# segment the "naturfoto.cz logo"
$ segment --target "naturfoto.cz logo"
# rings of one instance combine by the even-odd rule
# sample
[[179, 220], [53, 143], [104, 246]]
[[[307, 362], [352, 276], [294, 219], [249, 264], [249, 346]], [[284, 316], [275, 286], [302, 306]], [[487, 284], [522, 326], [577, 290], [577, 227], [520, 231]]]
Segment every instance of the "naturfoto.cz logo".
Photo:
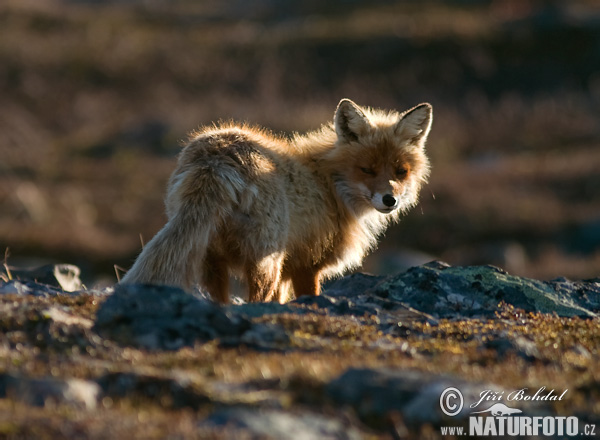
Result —
[[[580, 425], [577, 417], [553, 416], [526, 416], [521, 409], [511, 407], [512, 402], [535, 402], [558, 401], [565, 399], [568, 389], [558, 393], [553, 389], [549, 390], [543, 386], [531, 394], [526, 387], [512, 392], [485, 390], [480, 392], [478, 399], [465, 408], [465, 402], [463, 394], [458, 388], [448, 387], [441, 393], [439, 402], [442, 412], [449, 417], [465, 416], [468, 410], [468, 435], [473, 436], [576, 436], [580, 435], [589, 436], [596, 436], [596, 427], [592, 424]], [[442, 426], [441, 435], [467, 435], [462, 426]]]

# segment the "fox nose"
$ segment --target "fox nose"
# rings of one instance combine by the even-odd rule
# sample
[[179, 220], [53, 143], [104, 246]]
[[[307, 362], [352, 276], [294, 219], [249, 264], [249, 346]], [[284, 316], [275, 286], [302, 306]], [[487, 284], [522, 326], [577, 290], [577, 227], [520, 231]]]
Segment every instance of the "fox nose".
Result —
[[395, 197], [390, 194], [385, 194], [382, 198], [382, 203], [388, 207], [391, 207], [395, 206], [397, 202]]

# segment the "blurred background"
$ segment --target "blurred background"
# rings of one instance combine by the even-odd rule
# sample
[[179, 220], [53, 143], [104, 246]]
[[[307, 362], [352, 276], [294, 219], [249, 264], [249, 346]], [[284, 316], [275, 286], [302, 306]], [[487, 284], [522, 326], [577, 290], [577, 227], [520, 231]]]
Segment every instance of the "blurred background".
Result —
[[431, 181], [423, 191], [420, 204], [382, 239], [379, 250], [366, 262], [367, 271], [388, 273], [435, 258], [454, 264], [496, 264], [515, 274], [549, 279], [560, 276], [586, 278], [600, 276], [600, 3], [596, 0], [449, 0], [445, 1], [311, 0], [145, 0], [3, 0], [0, 6], [0, 251], [10, 247], [9, 265], [56, 261], [78, 264], [91, 285], [104, 276], [115, 282], [113, 264], [129, 268], [140, 247], [140, 234], [146, 242], [165, 224], [163, 201], [166, 183], [185, 135], [201, 125], [228, 118], [263, 125], [283, 134], [314, 129], [332, 118], [337, 102], [345, 96], [363, 105], [404, 110], [426, 100], [434, 106], [434, 125], [427, 148], [433, 164]]

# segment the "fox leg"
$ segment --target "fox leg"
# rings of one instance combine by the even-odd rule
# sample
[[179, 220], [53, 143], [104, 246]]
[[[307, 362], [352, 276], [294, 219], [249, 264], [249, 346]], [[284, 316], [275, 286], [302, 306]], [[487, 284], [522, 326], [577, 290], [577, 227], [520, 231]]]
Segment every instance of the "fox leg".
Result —
[[281, 278], [277, 291], [273, 300], [274, 300], [282, 304], [291, 301], [293, 297], [291, 290], [291, 281], [289, 278], [285, 279]]
[[293, 288], [296, 298], [305, 295], [317, 296], [320, 292], [320, 275], [319, 271], [312, 268], [300, 268], [294, 270], [291, 274]]
[[229, 299], [229, 276], [228, 267], [226, 261], [220, 257], [208, 251], [204, 262], [202, 284], [208, 291], [214, 300], [223, 304], [227, 303]]
[[283, 261], [283, 255], [272, 255], [257, 262], [246, 264], [246, 279], [248, 287], [248, 298], [250, 302], [267, 301], [272, 301], [278, 292], [279, 285], [281, 277], [281, 272]]

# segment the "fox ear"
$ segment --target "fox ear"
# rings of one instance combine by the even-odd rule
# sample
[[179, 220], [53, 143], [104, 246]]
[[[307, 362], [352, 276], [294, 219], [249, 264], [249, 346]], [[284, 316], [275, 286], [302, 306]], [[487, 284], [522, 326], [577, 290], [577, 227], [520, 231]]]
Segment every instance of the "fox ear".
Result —
[[432, 124], [432, 106], [427, 103], [423, 103], [407, 111], [398, 122], [395, 130], [397, 135], [411, 139], [416, 144], [422, 146], [428, 135]]
[[335, 130], [339, 138], [349, 141], [357, 141], [360, 136], [365, 133], [370, 126], [370, 122], [359, 106], [349, 99], [343, 99], [339, 103], [335, 113], [334, 120]]

